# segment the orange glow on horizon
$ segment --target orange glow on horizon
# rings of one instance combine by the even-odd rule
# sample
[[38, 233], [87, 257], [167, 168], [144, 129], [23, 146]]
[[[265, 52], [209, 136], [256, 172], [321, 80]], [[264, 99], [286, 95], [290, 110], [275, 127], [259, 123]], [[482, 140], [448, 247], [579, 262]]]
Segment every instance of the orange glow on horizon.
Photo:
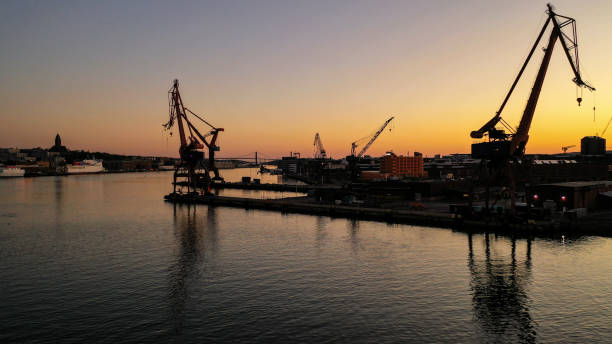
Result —
[[[303, 5], [302, 12], [281, 4], [277, 6], [287, 19], [258, 12], [242, 17], [242, 12], [232, 9], [209, 27], [192, 26], [155, 28], [148, 22], [118, 18], [115, 27], [101, 26], [101, 32], [85, 40], [73, 27], [87, 29], [76, 16], [47, 18], [67, 38], [45, 43], [34, 22], [28, 21], [24, 28], [10, 28], [15, 42], [3, 36], [9, 53], [0, 66], [5, 81], [0, 86], [0, 99], [3, 103], [0, 147], [50, 147], [57, 132], [68, 148], [133, 155], [178, 156], [178, 138], [163, 132], [161, 124], [167, 120], [166, 92], [174, 78], [180, 79], [184, 104], [226, 131], [220, 134], [221, 157], [243, 157], [258, 151], [262, 157], [279, 157], [298, 151], [305, 157], [313, 156], [313, 136], [319, 132], [328, 154], [337, 159], [349, 155], [351, 142], [376, 130], [392, 114], [392, 131], [384, 131], [367, 153], [377, 157], [391, 150], [398, 154], [421, 152], [426, 156], [470, 152], [470, 132], [487, 122], [498, 108], [542, 22], [546, 2], [526, 1], [506, 4], [470, 1], [465, 4], [432, 3], [364, 4], [351, 9], [333, 4]], [[581, 137], [600, 133], [610, 118], [612, 73], [608, 58], [612, 52], [610, 28], [606, 14], [612, 10], [612, 3], [598, 0], [586, 6], [562, 0], [557, 3], [558, 13], [576, 18], [583, 74], [598, 90], [594, 96], [585, 90], [583, 105], [578, 107], [572, 73], [558, 43], [555, 49], [531, 128], [527, 153], [560, 153], [562, 146], [577, 145], [569, 151], [578, 151]], [[517, 126], [543, 53], [538, 49], [502, 116], [510, 123]], [[189, 46], [183, 56], [172, 49]], [[412, 13], [409, 21], [398, 13]], [[315, 18], [316, 26], [304, 18]], [[164, 35], [162, 29], [172, 30], [170, 35]], [[228, 21], [238, 15], [242, 21]], [[151, 9], [152, 17], [162, 16]]]

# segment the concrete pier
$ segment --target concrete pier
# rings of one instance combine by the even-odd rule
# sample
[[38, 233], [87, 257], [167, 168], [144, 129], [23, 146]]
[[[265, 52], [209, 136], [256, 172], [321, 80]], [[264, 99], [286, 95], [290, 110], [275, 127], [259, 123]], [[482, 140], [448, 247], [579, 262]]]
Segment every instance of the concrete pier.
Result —
[[528, 223], [512, 223], [499, 220], [484, 220], [466, 219], [454, 214], [431, 211], [378, 208], [316, 203], [310, 202], [308, 197], [300, 197], [277, 199], [261, 199], [190, 194], [170, 194], [165, 196], [166, 201], [178, 204], [204, 204], [212, 206], [219, 206], [276, 211], [284, 213], [294, 213], [378, 221], [390, 223], [398, 223], [455, 229], [460, 231], [477, 232], [489, 231], [499, 233], [525, 236], [536, 235], [541, 236], [562, 235], [599, 235], [610, 236], [608, 228], [593, 226], [591, 222], [588, 226], [583, 226], [579, 223], [562, 223], [551, 221], [532, 221]]

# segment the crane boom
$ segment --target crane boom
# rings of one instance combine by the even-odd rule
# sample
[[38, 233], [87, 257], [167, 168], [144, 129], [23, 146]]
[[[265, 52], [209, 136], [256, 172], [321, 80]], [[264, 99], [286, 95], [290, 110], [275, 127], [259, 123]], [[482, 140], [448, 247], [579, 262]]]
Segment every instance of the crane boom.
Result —
[[569, 148], [572, 148], [577, 146], [575, 145], [571, 145], [567, 146], [563, 146], [562, 148], [562, 152], [565, 153], [566, 153]]
[[[472, 145], [472, 153], [478, 157], [486, 157], [493, 154], [497, 157], [523, 156], [529, 136], [530, 127], [555, 44], [559, 39], [574, 75], [573, 82], [578, 86], [592, 91], [596, 89], [584, 81], [581, 76], [580, 71], [576, 30], [574, 19], [556, 14], [549, 3], [547, 9], [548, 17], [542, 28], [523, 65], [495, 116], [479, 129], [471, 133], [471, 138], [481, 138], [488, 133], [489, 141], [493, 140], [498, 142], [481, 143]], [[508, 129], [512, 129], [501, 117], [501, 113], [540, 41], [546, 29], [552, 22], [552, 30], [538, 73], [518, 127], [515, 133], [506, 134], [503, 130], [494, 128], [499, 123], [503, 124]], [[572, 25], [572, 38], [563, 32], [561, 28]], [[578, 98], [579, 106], [582, 99]]]
[[518, 128], [511, 141], [509, 155], [513, 156], [517, 153], [522, 154], [528, 139], [528, 134], [535, 110], [541, 91], [546, 74], [555, 44], [560, 35], [556, 25], [553, 29], [542, 61], [531, 92], [525, 108]]
[[473, 138], [482, 138], [486, 132], [490, 134], [497, 124], [501, 119], [501, 114], [505, 106], [517, 84], [520, 79], [530, 60], [534, 52], [550, 21], [550, 18], [548, 18], [542, 28], [537, 38], [521, 68], [518, 74], [505, 97], [500, 107], [493, 118], [477, 131], [472, 131], [471, 136]]
[[361, 157], [369, 148], [378, 137], [384, 130], [387, 126], [394, 118], [393, 116], [392, 116], [383, 123], [383, 124], [370, 139], [368, 143], [360, 150], [358, 154], [355, 154], [356, 149], [358, 146], [358, 142], [365, 138], [363, 138], [352, 143], [351, 146], [351, 154], [352, 156]]
[[612, 124], [612, 117], [611, 117], [604, 129], [601, 134], [601, 136], [602, 138], [610, 125], [611, 122]]
[[179, 80], [175, 79], [172, 87], [169, 92], [169, 105], [170, 117], [168, 122], [163, 125], [166, 130], [170, 130], [174, 124], [174, 120], [178, 121], [179, 134], [180, 138], [180, 145], [179, 152], [184, 149], [187, 145], [187, 141], [186, 137], [183, 123], [183, 119], [186, 119], [185, 111], [180, 93], [178, 89], [178, 81]]

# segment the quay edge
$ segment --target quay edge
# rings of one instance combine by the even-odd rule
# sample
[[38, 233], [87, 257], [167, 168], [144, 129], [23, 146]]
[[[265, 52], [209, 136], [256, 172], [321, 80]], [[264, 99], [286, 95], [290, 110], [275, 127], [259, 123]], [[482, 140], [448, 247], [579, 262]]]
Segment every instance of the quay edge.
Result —
[[180, 194], [170, 193], [164, 197], [165, 201], [177, 204], [203, 204], [211, 206], [221, 206], [248, 209], [254, 209], [292, 213], [378, 221], [389, 223], [420, 225], [431, 227], [445, 228], [467, 232], [490, 232], [526, 236], [555, 236], [559, 235], [574, 236], [589, 235], [612, 236], [612, 231], [605, 226], [590, 222], [567, 222], [537, 221], [529, 223], [511, 223], [502, 221], [465, 219], [453, 214], [418, 210], [411, 210], [380, 208], [373, 208], [328, 204], [320, 204], [303, 202], [307, 197], [302, 197], [275, 199], [262, 199], [193, 194]]

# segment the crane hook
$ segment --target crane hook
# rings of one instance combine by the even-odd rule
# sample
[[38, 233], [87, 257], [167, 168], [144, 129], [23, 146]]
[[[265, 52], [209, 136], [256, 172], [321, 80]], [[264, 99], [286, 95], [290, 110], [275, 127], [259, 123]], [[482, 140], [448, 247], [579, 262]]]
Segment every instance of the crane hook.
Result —
[[578, 106], [581, 106], [582, 99], [583, 98], [579, 97], [576, 99], [578, 103]]

